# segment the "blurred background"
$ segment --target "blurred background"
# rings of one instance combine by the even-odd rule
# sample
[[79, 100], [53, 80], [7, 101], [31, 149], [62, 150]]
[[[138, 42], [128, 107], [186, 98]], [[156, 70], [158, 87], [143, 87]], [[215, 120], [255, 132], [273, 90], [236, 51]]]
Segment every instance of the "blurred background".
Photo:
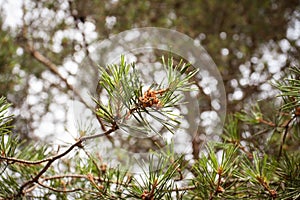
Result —
[[[191, 0], [187, 1], [179, 0], [153, 1], [141, 0], [53, 0], [0, 0], [0, 95], [6, 96], [9, 102], [13, 103], [12, 113], [16, 114], [15, 125], [15, 131], [22, 139], [37, 140], [47, 140], [55, 134], [65, 132], [68, 127], [67, 120], [72, 114], [67, 111], [72, 97], [82, 100], [76, 94], [75, 82], [79, 72], [85, 67], [82, 63], [84, 59], [89, 58], [93, 44], [110, 36], [132, 28], [151, 27], [161, 27], [175, 30], [186, 34], [204, 47], [217, 65], [223, 79], [227, 95], [227, 114], [232, 113], [248, 107], [256, 102], [260, 102], [264, 113], [270, 115], [268, 107], [276, 106], [275, 96], [277, 92], [271, 85], [271, 80], [279, 80], [286, 76], [288, 66], [299, 66], [300, 56], [300, 0], [228, 0], [224, 1], [212, 0]], [[201, 110], [205, 110], [205, 106], [210, 106], [203, 103]]]

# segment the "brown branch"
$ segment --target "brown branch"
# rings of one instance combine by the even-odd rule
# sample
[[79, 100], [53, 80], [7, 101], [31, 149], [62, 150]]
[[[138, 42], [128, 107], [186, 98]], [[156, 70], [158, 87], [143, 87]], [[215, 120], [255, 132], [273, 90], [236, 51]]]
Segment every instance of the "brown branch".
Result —
[[154, 198], [155, 190], [158, 184], [157, 183], [157, 179], [155, 179], [152, 185], [152, 188], [149, 195], [151, 197], [149, 198]]
[[93, 184], [99, 189], [101, 190], [101, 184], [100, 186], [96, 184], [96, 181], [100, 183], [109, 183], [123, 186], [127, 188], [128, 187], [132, 187], [135, 185], [131, 185], [130, 182], [132, 179], [130, 175], [126, 181], [127, 182], [122, 182], [109, 180], [99, 177], [95, 177], [91, 174], [84, 175], [80, 174], [65, 174], [61, 175], [57, 175], [48, 177], [42, 177], [43, 181], [49, 181], [55, 179], [71, 178], [78, 179], [85, 179], [89, 181]]
[[259, 122], [267, 125], [273, 127], [283, 127], [284, 129], [284, 131], [282, 139], [280, 146], [278, 158], [280, 158], [282, 154], [283, 146], [285, 142], [288, 132], [290, 123], [298, 116], [296, 114], [295, 116], [286, 121], [286, 123], [282, 125], [277, 126], [275, 123], [268, 121], [265, 120], [261, 118], [260, 117]]
[[[75, 19], [77, 17], [72, 14], [73, 10], [72, 9], [73, 5], [72, 1], [69, 1], [69, 4], [70, 12], [73, 16], [75, 21], [75, 26], [77, 30], [81, 33], [83, 40], [82, 48], [83, 48], [87, 58], [88, 64], [94, 68], [92, 69], [96, 69], [95, 72], [97, 72], [97, 66], [94, 62], [90, 56], [90, 52], [88, 50], [89, 45], [86, 39], [86, 35], [85, 35], [84, 31], [80, 30], [78, 25], [79, 21]], [[104, 124], [100, 117], [97, 114], [96, 117], [103, 131], [106, 131], [105, 125]], [[97, 95], [99, 88], [99, 84], [97, 84], [96, 92], [96, 96]], [[110, 141], [111, 142], [113, 141], [109, 136], [108, 138]], [[96, 110], [98, 107], [98, 105], [96, 105]]]
[[185, 187], [177, 188], [170, 190], [163, 190], [167, 192], [169, 192], [167, 191], [173, 192], [188, 191], [197, 189], [196, 188], [196, 186], [189, 186]]
[[246, 153], [247, 157], [252, 160], [253, 158], [253, 154], [251, 152], [247, 151], [245, 147], [240, 144], [240, 141], [237, 145], [239, 149], [245, 153]]
[[81, 96], [79, 92], [71, 85], [68, 82], [66, 78], [65, 78], [59, 73], [58, 68], [52, 61], [35, 49], [28, 38], [28, 29], [25, 21], [25, 17], [26, 11], [25, 4], [23, 4], [22, 7], [23, 13], [22, 20], [23, 22], [22, 33], [21, 37], [25, 44], [24, 46], [26, 51], [30, 53], [34, 58], [45, 66], [53, 73], [57, 76], [65, 83], [67, 88], [75, 93], [82, 102], [83, 103], [89, 108], [88, 104], [87, 104]]
[[[47, 177], [43, 177], [41, 178], [45, 181], [56, 179], [68, 178], [81, 179], [79, 178], [85, 179], [89, 179], [88, 175], [76, 174], [65, 174], [61, 175], [56, 175]], [[169, 190], [164, 190], [162, 191], [169, 192], [178, 192], [182, 191], [195, 190], [196, 188], [196, 186], [185, 186], [187, 187], [176, 188]], [[114, 184], [118, 184], [127, 187], [132, 187], [133, 185], [124, 183], [117, 182], [115, 181], [107, 180], [97, 177], [93, 177], [96, 181], [103, 182], [108, 182]], [[128, 183], [128, 181], [126, 182]]]
[[[61, 175], [57, 175], [46, 177], [41, 177], [42, 180], [38, 182], [37, 183], [37, 184], [49, 189], [53, 191], [60, 192], [73, 192], [70, 190], [60, 190], [52, 187], [46, 186], [48, 185], [43, 184], [43, 182], [48, 181], [55, 179], [71, 178], [78, 179], [84, 179], [89, 180], [90, 177], [88, 175], [76, 174], [65, 174]], [[108, 182], [113, 184], [117, 184], [121, 185], [125, 187], [133, 187], [134, 185], [108, 180], [103, 179], [99, 177], [93, 177], [94, 180], [100, 182]], [[173, 192], [188, 191], [195, 190], [196, 188], [196, 186], [185, 186], [187, 187], [176, 188], [168, 190], [162, 190], [165, 192]], [[154, 192], [154, 190], [156, 187], [153, 183], [152, 190], [149, 192], [144, 194], [144, 195], [151, 194], [151, 192]], [[34, 185], [34, 186], [26, 190], [26, 193], [33, 190], [33, 189], [37, 187], [37, 185]], [[42, 186], [41, 184], [42, 182]]]
[[73, 192], [80, 191], [83, 189], [81, 188], [77, 188], [68, 190], [64, 189], [59, 189], [49, 186], [46, 185], [39, 181], [36, 183], [42, 187], [46, 188], [52, 191], [62, 193], [69, 193]]
[[[22, 7], [23, 11], [23, 18], [22, 16], [23, 24], [21, 39], [25, 43], [24, 47], [26, 51], [30, 53], [33, 57], [34, 58], [45, 66], [54, 74], [59, 77], [59, 79], [65, 83], [68, 90], [73, 91], [75, 95], [79, 100], [81, 102], [88, 108], [94, 111], [94, 108], [93, 108], [89, 105], [87, 101], [84, 100], [79, 91], [70, 84], [68, 82], [66, 78], [65, 78], [59, 73], [57, 65], [53, 63], [50, 59], [45, 56], [40, 52], [34, 48], [34, 47], [30, 42], [28, 38], [28, 29], [24, 18], [26, 13], [25, 5], [24, 3]], [[106, 131], [103, 124], [102, 120], [97, 118], [99, 120], [101, 127], [103, 131]], [[91, 60], [87, 50], [86, 48], [86, 52], [88, 56], [90, 62], [94, 67], [94, 63]]]
[[279, 152], [278, 159], [280, 158], [282, 154], [283, 146], [285, 142], [286, 137], [288, 133], [290, 123], [297, 117], [295, 114], [295, 116], [291, 118], [291, 119], [287, 121], [286, 125], [284, 126], [285, 130], [283, 136], [280, 146]]
[[24, 194], [24, 189], [28, 186], [34, 183], [37, 183], [39, 178], [46, 172], [53, 162], [57, 160], [66, 155], [76, 147], [81, 147], [83, 141], [79, 140], [71, 146], [64, 152], [56, 156], [52, 157], [40, 172], [34, 177], [30, 180], [26, 182], [21, 186], [19, 191], [17, 195], [17, 197], [19, 197]]
[[274, 199], [275, 199], [277, 195], [277, 191], [272, 189], [271, 190], [267, 182], [261, 177], [259, 176], [255, 178], [259, 181], [259, 182], [264, 188], [264, 189], [268, 191], [269, 195]]
[[[51, 157], [36, 161], [32, 161], [21, 159], [16, 158], [12, 157], [7, 157], [0, 155], [0, 160], [4, 160], [9, 162], [22, 164], [27, 165], [34, 165], [43, 164], [41, 163], [52, 161], [50, 160], [56, 159], [57, 156], [59, 156], [60, 155], [53, 156]], [[104, 133], [94, 134], [95, 135], [86, 136], [79, 138], [77, 142], [84, 142], [84, 141], [100, 137], [109, 135], [111, 133], [111, 129]]]
[[[44, 65], [53, 73], [59, 77], [66, 85], [66, 86], [69, 90], [74, 92], [74, 93], [85, 106], [93, 111], [94, 110], [83, 98], [77, 89], [72, 86], [72, 85], [68, 83], [67, 79], [65, 78], [59, 73], [58, 68], [56, 65], [38, 51], [29, 43], [27, 43], [26, 47], [27, 51], [29, 51], [34, 58]], [[99, 122], [103, 131], [106, 131], [105, 127], [101, 119], [97, 117], [97, 115], [96, 114], [97, 119]]]
[[[57, 175], [48, 177], [43, 177], [41, 178], [45, 181], [56, 179], [69, 178], [80, 179], [80, 178], [88, 180], [90, 179], [90, 175], [74, 174], [65, 174], [61, 175]], [[121, 183], [116, 181], [106, 180], [100, 177], [93, 177], [93, 179], [99, 182], [107, 182], [109, 183], [122, 185], [127, 187], [129, 185], [127, 184]]]
[[29, 186], [34, 183], [37, 183], [39, 179], [49, 168], [53, 162], [61, 158], [66, 155], [70, 152], [76, 147], [82, 148], [83, 147], [82, 144], [84, 141], [107, 135], [113, 132], [119, 128], [115, 125], [113, 127], [106, 132], [105, 133], [97, 134], [89, 136], [86, 136], [79, 138], [77, 142], [70, 146], [67, 150], [62, 153], [57, 155], [50, 158], [49, 158], [48, 162], [36, 176], [26, 182], [22, 185], [21, 186], [18, 193], [17, 193], [16, 197], [20, 197], [21, 195], [25, 194], [24, 192], [25, 188]]
[[270, 121], [267, 121], [261, 118], [260, 117], [259, 122], [267, 125], [272, 127], [276, 127], [276, 124]]
[[201, 146], [201, 142], [202, 144], [203, 142], [200, 138], [200, 126], [198, 126], [198, 128], [193, 137], [192, 142], [192, 148], [193, 152], [192, 150], [193, 157], [196, 161], [197, 160], [199, 159], [199, 155]]
[[150, 192], [146, 190], [144, 191], [143, 192], [141, 196], [141, 199], [144, 200], [154, 200], [155, 192], [155, 190], [158, 184], [157, 183], [157, 179], [155, 179], [152, 185], [151, 191]]
[[4, 160], [9, 162], [22, 164], [27, 165], [37, 165], [48, 161], [52, 159], [54, 157], [51, 157], [44, 159], [36, 161], [32, 161], [20, 159], [12, 157], [8, 157], [2, 156], [0, 154], [0, 160]]
[[[219, 194], [219, 193], [223, 193], [225, 191], [223, 187], [221, 185], [221, 181], [223, 173], [223, 171], [222, 167], [219, 167], [218, 170], [217, 175], [218, 173], [218, 180], [215, 190], [214, 194], [215, 196]], [[213, 196], [211, 196], [210, 199], [213, 199]]]
[[[89, 45], [88, 44], [86, 40], [86, 36], [84, 32], [85, 31], [80, 30], [78, 26], [79, 21], [77, 20], [75, 20], [76, 25], [76, 29], [81, 33], [83, 40], [82, 48], [83, 48], [87, 58], [88, 64], [94, 68], [92, 69], [96, 69], [95, 72], [97, 72], [97, 68], [98, 68], [95, 64], [90, 56], [90, 54], [88, 50]], [[103, 131], [106, 131], [106, 128], [103, 122], [100, 117], [96, 114], [96, 117]], [[71, 14], [72, 12], [72, 3], [73, 2], [69, 1], [70, 7], [69, 5], [70, 11]], [[97, 96], [99, 84], [97, 84], [96, 93]], [[109, 137], [107, 138], [113, 143], [112, 141], [114, 141]], [[95, 109], [99, 108], [97, 104]], [[75, 17], [74, 15], [73, 17]]]
[[78, 174], [65, 174], [61, 175], [56, 175], [48, 177], [41, 177], [46, 181], [55, 179], [70, 178], [82, 178], [87, 179], [87, 176], [86, 175]]
[[67, 88], [70, 90], [74, 92], [74, 93], [84, 105], [88, 108], [90, 108], [90, 107], [80, 94], [78, 90], [75, 89], [72, 85], [68, 83], [67, 79], [65, 78], [59, 73], [58, 68], [57, 66], [46, 57], [38, 51], [28, 42], [26, 46], [26, 49], [34, 58], [45, 66], [53, 73], [57, 76], [65, 83]]

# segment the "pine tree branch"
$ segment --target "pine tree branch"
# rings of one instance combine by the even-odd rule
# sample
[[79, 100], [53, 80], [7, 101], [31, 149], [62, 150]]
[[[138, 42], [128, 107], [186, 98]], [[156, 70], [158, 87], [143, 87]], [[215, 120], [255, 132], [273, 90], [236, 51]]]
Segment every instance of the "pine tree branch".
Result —
[[18, 193], [17, 192], [16, 197], [19, 197], [25, 194], [24, 189], [32, 184], [37, 183], [39, 179], [49, 168], [53, 162], [61, 158], [66, 155], [70, 152], [76, 147], [83, 148], [82, 143], [85, 141], [96, 138], [108, 135], [118, 129], [117, 125], [114, 125], [113, 127], [104, 133], [97, 134], [89, 136], [86, 136], [79, 138], [77, 142], [70, 146], [67, 150], [62, 153], [52, 157], [48, 159], [48, 162], [37, 175], [30, 180], [29, 180], [22, 185], [21, 186]]
[[57, 65], [56, 65], [45, 56], [33, 47], [33, 45], [28, 42], [27, 41], [26, 47], [25, 49], [38, 61], [48, 68], [48, 69], [62, 80], [66, 85], [66, 86], [69, 90], [74, 92], [74, 93], [79, 99], [86, 107], [90, 108], [90, 107], [80, 94], [79, 91], [70, 84], [68, 82], [66, 78], [65, 78], [59, 73]]
[[[58, 155], [47, 158], [40, 160], [36, 161], [32, 161], [21, 159], [16, 158], [12, 157], [8, 157], [0, 155], [0, 160], [4, 160], [8, 162], [12, 162], [12, 164], [17, 163], [27, 165], [36, 165], [41, 164], [45, 162], [48, 162], [56, 158], [56, 157], [60, 155]], [[82, 142], [93, 139], [100, 137], [110, 135], [112, 128], [104, 133], [94, 134], [95, 135], [86, 136], [79, 138], [77, 142], [70, 147], [70, 149], [73, 145], [78, 146], [79, 146], [78, 142]], [[72, 150], [74, 148], [73, 146]]]
[[[84, 179], [89, 180], [89, 179], [88, 175], [78, 174], [64, 174], [60, 175], [57, 175], [45, 177], [41, 177], [42, 181], [39, 182], [41, 182], [48, 181], [56, 179], [70, 178], [77, 179]], [[118, 181], [106, 180], [100, 177], [93, 177], [93, 179], [99, 182], [109, 182], [109, 183], [121, 185], [125, 187], [133, 187], [134, 185], [129, 184], [125, 183], [125, 184]], [[175, 192], [186, 191], [195, 190], [196, 188], [196, 186], [188, 186], [184, 187], [176, 188], [169, 190], [162, 190], [165, 192]]]
[[176, 188], [169, 190], [162, 190], [165, 192], [176, 192], [187, 191], [191, 191], [197, 189], [197, 187], [195, 186], [185, 186], [187, 187]]
[[222, 167], [219, 167], [218, 170], [217, 175], [218, 173], [218, 179], [216, 187], [214, 193], [211, 193], [211, 195], [210, 199], [212, 200], [214, 196], [218, 195], [219, 193], [223, 193], [225, 191], [223, 187], [222, 188], [221, 183], [223, 172], [223, 171]]
[[87, 179], [87, 176], [86, 175], [78, 174], [63, 174], [61, 175], [57, 175], [45, 177], [40, 177], [45, 181], [56, 179], [69, 178], [80, 178], [78, 179], [82, 178]]
[[272, 127], [276, 127], [277, 125], [274, 123], [270, 121], [267, 121], [262, 118], [259, 118], [259, 122], [267, 125]]
[[0, 160], [4, 160], [8, 162], [12, 162], [11, 164], [17, 163], [27, 165], [37, 165], [48, 161], [54, 158], [52, 157], [51, 157], [37, 161], [32, 161], [20, 159], [12, 157], [8, 157], [2, 156], [0, 154]]
[[68, 82], [66, 78], [65, 78], [59, 73], [57, 65], [55, 65], [52, 61], [37, 50], [36, 50], [30, 42], [28, 35], [28, 28], [26, 24], [27, 24], [25, 20], [25, 15], [27, 11], [26, 12], [25, 4], [23, 4], [22, 8], [23, 12], [22, 21], [23, 21], [22, 34], [21, 36], [22, 40], [24, 43], [25, 50], [30, 53], [33, 57], [34, 58], [48, 68], [51, 72], [57, 76], [65, 83], [67, 88], [75, 93], [75, 94], [79, 99], [82, 103], [83, 103], [89, 108], [88, 104], [87, 103], [82, 97], [78, 91], [71, 85]]
[[46, 185], [39, 181], [36, 183], [42, 187], [46, 188], [52, 191], [62, 193], [70, 193], [83, 190], [82, 188], [77, 188], [68, 190], [64, 189], [59, 189]]
[[[40, 178], [44, 181], [48, 181], [56, 179], [70, 178], [77, 179], [83, 179], [90, 180], [89, 175], [77, 174], [64, 174], [60, 175], [56, 175], [47, 177], [42, 177]], [[130, 188], [130, 185], [122, 183], [118, 181], [106, 180], [100, 177], [93, 177], [93, 179], [99, 182], [108, 182], [114, 184], [116, 184], [128, 187], [129, 186]]]
[[[94, 109], [84, 100], [79, 91], [70, 84], [69, 84], [68, 80], [61, 75], [58, 70], [58, 66], [51, 61], [50, 59], [45, 56], [40, 52], [34, 48], [34, 47], [30, 42], [28, 38], [28, 32], [26, 24], [24, 17], [26, 12], [25, 5], [23, 5], [23, 14], [22, 21], [23, 19], [22, 38], [22, 42], [23, 40], [25, 44], [24, 46], [26, 51], [30, 53], [33, 57], [34, 58], [45, 66], [62, 81], [66, 84], [67, 89], [74, 92], [75, 96], [77, 96], [80, 102], [82, 102], [85, 106], [93, 111]], [[100, 124], [103, 131], [106, 131], [103, 123], [101, 119], [97, 118]]]
[[24, 189], [30, 185], [34, 183], [37, 183], [39, 178], [47, 171], [53, 162], [68, 154], [70, 152], [76, 147], [81, 147], [83, 141], [79, 140], [71, 146], [64, 152], [56, 156], [52, 157], [41, 171], [34, 177], [30, 180], [26, 182], [21, 186], [17, 195], [15, 196], [18, 197], [19, 197], [23, 195], [24, 193]]
[[289, 127], [290, 123], [297, 117], [295, 114], [295, 116], [291, 118], [291, 119], [287, 121], [286, 125], [283, 127], [285, 128], [284, 131], [285, 129], [283, 136], [280, 146], [279, 152], [278, 159], [281, 157], [284, 143], [285, 143], [285, 140], [289, 130]]
[[258, 177], [256, 178], [263, 187], [266, 191], [267, 190], [270, 196], [271, 197], [273, 198], [271, 199], [275, 199], [277, 195], [277, 191], [273, 189], [270, 189], [269, 185], [262, 177]]

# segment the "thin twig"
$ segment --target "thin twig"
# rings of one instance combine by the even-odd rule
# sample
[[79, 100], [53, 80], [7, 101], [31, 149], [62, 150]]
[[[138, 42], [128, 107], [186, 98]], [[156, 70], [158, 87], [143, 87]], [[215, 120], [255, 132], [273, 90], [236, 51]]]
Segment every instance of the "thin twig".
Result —
[[268, 191], [269, 195], [273, 198], [271, 199], [275, 199], [277, 195], [277, 191], [272, 189], [271, 190], [267, 182], [261, 177], [258, 177], [256, 178], [259, 182], [264, 188], [264, 189]]
[[141, 199], [144, 200], [154, 200], [155, 192], [155, 190], [157, 186], [157, 179], [155, 179], [152, 185], [151, 191], [150, 192], [146, 190], [144, 191], [143, 192], [141, 196]]
[[[76, 174], [65, 174], [61, 175], [56, 175], [48, 177], [43, 177], [41, 178], [45, 181], [56, 179], [68, 178], [79, 179], [85, 179], [89, 180], [89, 176], [88, 175]], [[118, 184], [126, 187], [130, 186], [130, 185], [123, 183], [118, 182], [116, 181], [106, 180], [100, 177], [93, 177], [93, 179], [99, 182], [106, 182], [114, 184]]]
[[[79, 98], [79, 101], [83, 103], [86, 107], [93, 111], [94, 109], [89, 105], [87, 101], [84, 100], [79, 91], [70, 84], [69, 84], [68, 80], [61, 75], [58, 70], [58, 66], [55, 64], [48, 58], [42, 54], [42, 53], [35, 49], [28, 38], [28, 30], [26, 25], [25, 18], [24, 18], [26, 13], [25, 4], [23, 4], [23, 15], [22, 19], [23, 21], [22, 36], [22, 40], [25, 41], [25, 50], [29, 52], [34, 58], [45, 66], [54, 74], [59, 77], [59, 79], [63, 81], [66, 85], [67, 89], [73, 91], [75, 95]], [[106, 131], [104, 127], [105, 127], [102, 121], [103, 120], [96, 118], [99, 120], [101, 127], [103, 131]], [[87, 49], [86, 48], [86, 53], [88, 53]], [[89, 60], [90, 60], [89, 54], [88, 56]], [[90, 63], [94, 65], [91, 61]]]
[[70, 178], [82, 178], [87, 179], [87, 176], [86, 175], [78, 174], [63, 174], [61, 175], [57, 175], [46, 177], [40, 177], [42, 178], [46, 181], [55, 179]]
[[[218, 170], [218, 180], [215, 190], [214, 194], [215, 196], [219, 194], [219, 193], [223, 193], [225, 191], [223, 187], [222, 188], [221, 183], [223, 172], [223, 171], [222, 167], [219, 167]], [[211, 199], [213, 199], [212, 196]]]
[[77, 142], [70, 146], [67, 150], [62, 153], [55, 156], [51, 157], [48, 162], [36, 176], [26, 182], [20, 187], [19, 191], [16, 196], [17, 197], [19, 197], [24, 194], [24, 189], [34, 183], [37, 183], [39, 178], [47, 171], [53, 162], [61, 158], [66, 155], [70, 152], [76, 147], [82, 148], [82, 143], [87, 140], [92, 139], [99, 137], [101, 137], [109, 134], [113, 132], [119, 128], [116, 125], [107, 131], [107, 132], [90, 136], [85, 136], [81, 138], [79, 138]]
[[150, 198], [153, 199], [155, 194], [155, 190], [157, 186], [157, 179], [155, 179], [152, 185], [152, 188], [149, 195]]
[[276, 124], [270, 121], [267, 121], [261, 118], [260, 117], [259, 122], [267, 125], [272, 127], [276, 127]]
[[52, 159], [54, 157], [51, 157], [44, 159], [36, 161], [32, 161], [20, 159], [12, 157], [8, 157], [2, 156], [0, 154], [0, 160], [4, 160], [9, 162], [22, 164], [27, 165], [37, 165], [48, 161]]
[[285, 129], [282, 140], [280, 146], [278, 158], [280, 158], [282, 154], [283, 146], [285, 142], [286, 137], [288, 133], [290, 123], [296, 118], [296, 115], [290, 119], [286, 124], [284, 127]]
[[73, 192], [80, 191], [83, 189], [81, 188], [77, 188], [68, 190], [64, 189], [59, 189], [49, 186], [46, 185], [39, 181], [36, 183], [42, 187], [46, 188], [55, 192], [65, 193], [69, 193]]
[[251, 152], [247, 151], [245, 146], [242, 146], [240, 142], [237, 144], [239, 149], [245, 153], [246, 153], [246, 154], [249, 159], [253, 159], [253, 154]]
[[[27, 165], [36, 165], [41, 164], [45, 162], [48, 162], [56, 158], [59, 155], [53, 156], [51, 156], [51, 157], [36, 161], [32, 161], [21, 159], [16, 158], [12, 157], [7, 157], [0, 155], [0, 160], [4, 160], [9, 162], [22, 164]], [[84, 142], [84, 141], [100, 137], [105, 136], [111, 133], [111, 132], [109, 129], [107, 132], [103, 133], [96, 134], [88, 136], [85, 136], [78, 139], [78, 141]]]
[[[61, 175], [56, 175], [47, 177], [43, 177], [41, 178], [45, 181], [49, 181], [55, 179], [69, 178], [80, 179], [89, 179], [87, 175], [77, 174], [63, 174]], [[95, 177], [93, 178], [99, 182], [108, 182], [114, 184], [118, 184], [127, 187], [133, 187], [134, 185], [124, 183], [108, 180], [103, 179], [98, 177]], [[185, 186], [187, 187], [176, 188], [169, 190], [164, 190], [162, 191], [168, 192], [172, 192], [194, 190], [196, 189], [196, 186]]]
[[186, 191], [195, 190], [196, 188], [196, 186], [185, 186], [187, 187], [176, 188], [169, 190], [162, 190], [165, 192], [175, 192]]
[[52, 157], [40, 172], [34, 177], [30, 180], [26, 182], [21, 186], [17, 195], [15, 196], [19, 197], [24, 194], [24, 189], [30, 185], [39, 181], [37, 180], [46, 172], [53, 162], [57, 160], [66, 155], [76, 147], [80, 147], [82, 145], [82, 141], [80, 140], [79, 140], [71, 146], [64, 152], [56, 156]]
[[[86, 55], [87, 60], [89, 65], [93, 67], [93, 69], [96, 69], [95, 72], [97, 72], [97, 67], [90, 56], [90, 52], [88, 50], [89, 45], [86, 39], [86, 36], [83, 30], [80, 30], [79, 26], [78, 25], [79, 21], [75, 19], [76, 29], [81, 33], [83, 40], [82, 48], [83, 48]], [[104, 124], [100, 117], [96, 114], [96, 117], [103, 131], [106, 131], [105, 125]], [[70, 0], [69, 3], [70, 13], [72, 13], [72, 3]], [[97, 93], [99, 89], [98, 86], [100, 85], [98, 84], [95, 92]], [[108, 139], [112, 142], [111, 138], [108, 137]], [[96, 110], [98, 107], [98, 105], [96, 105]]]
[[26, 46], [27, 51], [38, 61], [48, 68], [49, 70], [57, 76], [65, 83], [67, 88], [72, 91], [74, 92], [74, 93], [79, 99], [87, 108], [91, 108], [88, 104], [83, 98], [79, 92], [79, 91], [75, 89], [72, 85], [68, 83], [67, 79], [65, 78], [59, 73], [58, 68], [57, 66], [46, 57], [38, 51], [28, 42]]

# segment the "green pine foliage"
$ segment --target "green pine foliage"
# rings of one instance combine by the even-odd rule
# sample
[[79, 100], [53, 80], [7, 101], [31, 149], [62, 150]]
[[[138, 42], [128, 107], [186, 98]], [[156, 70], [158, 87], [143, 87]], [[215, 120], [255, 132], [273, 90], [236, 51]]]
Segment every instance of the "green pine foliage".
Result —
[[105, 68], [100, 68], [100, 85], [108, 97], [108, 101], [94, 97], [97, 107], [95, 112], [107, 130], [102, 134], [93, 134], [86, 130], [80, 130], [87, 133], [80, 136], [74, 144], [64, 147], [59, 151], [45, 144], [39, 146], [29, 142], [24, 145], [13, 131], [13, 116], [9, 114], [10, 105], [3, 96], [0, 100], [0, 199], [140, 199], [144, 200], [167, 199], [288, 199], [296, 200], [300, 198], [300, 155], [299, 151], [300, 137], [300, 71], [297, 67], [290, 68], [290, 76], [285, 79], [274, 84], [280, 92], [278, 96], [281, 100], [281, 105], [273, 107], [274, 116], [265, 116], [262, 108], [259, 103], [253, 106], [251, 110], [244, 111], [228, 116], [221, 142], [209, 142], [198, 160], [189, 161], [184, 155], [176, 155], [172, 149], [163, 156], [150, 159], [150, 164], [141, 163], [149, 168], [141, 174], [133, 174], [121, 168], [108, 166], [105, 161], [86, 151], [84, 142], [99, 137], [106, 136], [120, 128], [129, 131], [157, 131], [149, 122], [147, 116], [159, 122], [170, 131], [176, 129], [179, 122], [169, 109], [180, 103], [184, 91], [189, 90], [192, 83], [190, 80], [197, 72], [184, 63], [174, 64], [171, 58], [162, 62], [166, 70], [167, 80], [158, 84], [153, 83], [150, 88], [146, 88], [141, 79], [134, 64], [127, 64], [123, 55], [118, 65], [110, 65]]

